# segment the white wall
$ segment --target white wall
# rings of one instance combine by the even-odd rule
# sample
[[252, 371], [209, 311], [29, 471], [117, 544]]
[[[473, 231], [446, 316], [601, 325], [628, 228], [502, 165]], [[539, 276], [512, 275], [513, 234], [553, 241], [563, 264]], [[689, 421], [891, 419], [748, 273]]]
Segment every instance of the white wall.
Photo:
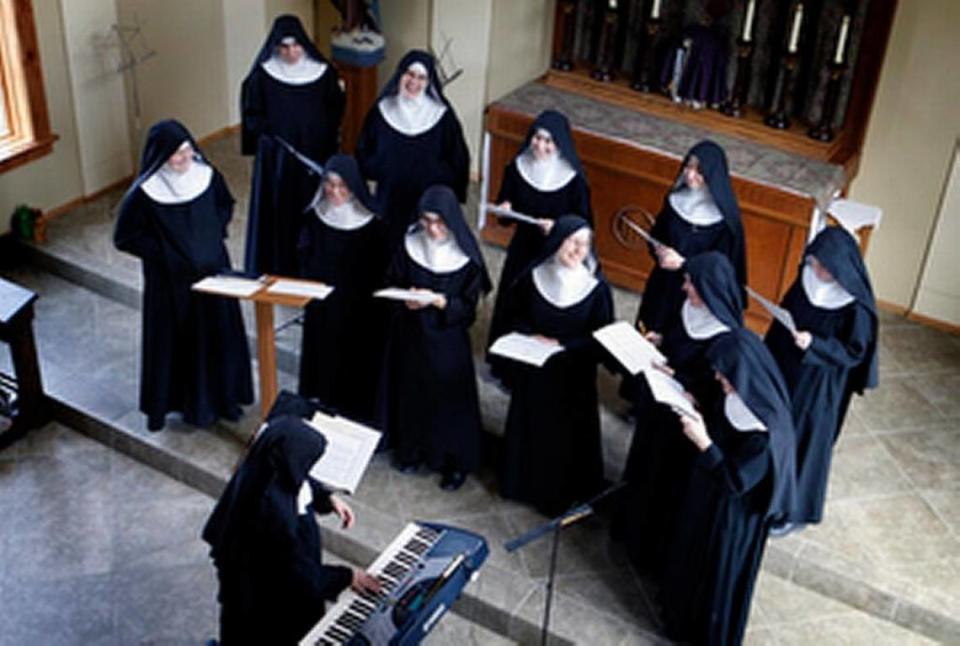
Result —
[[130, 175], [133, 170], [133, 159], [127, 127], [127, 107], [123, 77], [118, 68], [121, 58], [117, 34], [111, 28], [117, 21], [115, 0], [71, 0], [62, 3], [64, 32], [80, 155], [83, 192], [89, 195]]
[[487, 89], [487, 102], [493, 101], [545, 73], [549, 66], [551, 51], [555, 0], [493, 0], [493, 8], [490, 38]]
[[72, 97], [59, 3], [46, 0], [34, 0], [33, 4], [48, 108], [52, 131], [59, 137], [51, 154], [0, 174], [0, 232], [9, 230], [9, 216], [16, 205], [23, 203], [46, 210], [67, 202], [83, 194], [83, 183], [80, 168], [79, 150], [73, 113]]
[[380, 3], [381, 16], [386, 44], [385, 60], [378, 67], [378, 86], [382, 87], [389, 79], [402, 56], [410, 49], [426, 49], [430, 41], [431, 14], [432, 12], [430, 0], [385, 0]]
[[265, 5], [262, 0], [225, 0], [223, 6], [223, 16], [225, 36], [225, 60], [227, 80], [227, 111], [229, 124], [240, 123], [240, 87], [269, 30]]

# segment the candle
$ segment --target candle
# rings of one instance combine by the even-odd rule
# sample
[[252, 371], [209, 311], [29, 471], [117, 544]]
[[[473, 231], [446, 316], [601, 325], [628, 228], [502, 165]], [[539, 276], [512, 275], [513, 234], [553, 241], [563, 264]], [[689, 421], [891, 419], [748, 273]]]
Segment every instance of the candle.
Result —
[[653, 0], [653, 3], [650, 15], [650, 18], [654, 19], [658, 19], [660, 16], [661, 0]]
[[617, 10], [617, 6], [618, 4], [617, 0], [608, 0], [608, 9], [611, 10]]
[[754, 17], [756, 0], [749, 0], [746, 10], [742, 33], [742, 38], [744, 42], [750, 42], [752, 39], [752, 28]]
[[788, 47], [788, 53], [792, 54], [797, 52], [798, 42], [802, 23], [803, 13], [803, 3], [798, 3], [793, 16], [793, 20]]
[[838, 65], [842, 64], [844, 59], [846, 41], [848, 36], [850, 21], [851, 19], [849, 15], [845, 15], [842, 20], [840, 31], [834, 57], [834, 63]]

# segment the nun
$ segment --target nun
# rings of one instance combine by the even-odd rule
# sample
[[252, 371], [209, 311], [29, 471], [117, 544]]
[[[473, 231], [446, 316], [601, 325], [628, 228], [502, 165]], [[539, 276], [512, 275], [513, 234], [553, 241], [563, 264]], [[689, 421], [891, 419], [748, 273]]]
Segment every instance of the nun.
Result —
[[187, 129], [177, 121], [167, 120], [155, 124], [149, 131], [142, 156], [140, 172], [121, 202], [114, 234], [114, 246], [141, 259], [143, 275], [142, 340], [140, 409], [146, 416], [149, 430], [162, 430], [167, 412], [179, 411], [186, 423], [204, 428], [220, 418], [235, 420], [242, 414], [241, 405], [253, 402], [249, 351], [239, 305], [233, 299], [194, 292], [190, 286], [205, 277], [232, 270], [224, 240], [235, 202], [221, 174], [205, 159]]
[[668, 541], [660, 583], [660, 599], [667, 636], [675, 640], [699, 644], [741, 644], [753, 591], [771, 523], [789, 513], [793, 506], [795, 445], [788, 392], [774, 360], [760, 339], [744, 327], [719, 335], [706, 352], [725, 396], [701, 419], [682, 418], [682, 432], [696, 452], [683, 500], [678, 510], [676, 524]]
[[[636, 425], [623, 476], [626, 486], [621, 498], [622, 505], [613, 525], [615, 537], [624, 540], [635, 570], [653, 573], [662, 562], [667, 535], [662, 528], [672, 527], [696, 454], [694, 447], [684, 438], [679, 420], [671, 409], [655, 402], [645, 379], [639, 375], [633, 379], [634, 405], [636, 412]], [[665, 370], [681, 383], [701, 410], [712, 410], [722, 393], [706, 354], [711, 343], [720, 335], [743, 327], [743, 304], [741, 287], [727, 257], [718, 252], [707, 252], [689, 258], [684, 265], [683, 300], [678, 312], [666, 328], [660, 348], [668, 361]]]
[[302, 209], [312, 196], [309, 191], [316, 181], [308, 166], [304, 168], [303, 157], [315, 165], [321, 165], [338, 150], [340, 126], [345, 106], [345, 95], [340, 86], [336, 69], [326, 61], [306, 34], [298, 18], [290, 14], [277, 17], [241, 88], [241, 145], [243, 155], [256, 155], [250, 197], [245, 267], [250, 273], [296, 274], [296, 246], [302, 222]]
[[539, 512], [552, 517], [597, 493], [604, 484], [596, 377], [602, 350], [591, 333], [613, 319], [612, 295], [591, 250], [592, 232], [586, 219], [568, 214], [556, 220], [538, 257], [519, 276], [509, 289], [505, 322], [508, 330], [536, 336], [543, 341], [563, 348], [540, 367], [515, 362], [508, 366], [512, 391], [506, 423], [500, 492], [504, 497], [532, 504]]
[[308, 209], [298, 244], [300, 276], [322, 282], [335, 288], [326, 299], [311, 301], [305, 309], [299, 375], [299, 394], [314, 398], [339, 414], [364, 423], [372, 423], [383, 345], [382, 311], [371, 294], [382, 284], [387, 258], [383, 226], [354, 158], [338, 154], [330, 158], [324, 170], [321, 183], [314, 200]]
[[394, 74], [384, 87], [376, 103], [367, 114], [357, 144], [356, 156], [364, 177], [377, 183], [377, 195], [385, 206], [384, 216], [388, 224], [391, 247], [395, 248], [402, 242], [408, 226], [418, 217], [416, 209], [419, 198], [428, 187], [438, 184], [449, 186], [461, 204], [465, 202], [469, 169], [469, 153], [458, 118], [442, 91], [433, 56], [425, 51], [411, 50], [401, 60]]
[[419, 221], [408, 231], [387, 272], [387, 283], [393, 286], [428, 291], [437, 296], [429, 302], [409, 301], [397, 306], [390, 319], [383, 375], [381, 415], [385, 432], [394, 449], [395, 464], [400, 471], [411, 472], [423, 463], [442, 474], [440, 485], [445, 490], [457, 490], [479, 465], [482, 427], [469, 329], [475, 320], [478, 300], [492, 288], [478, 244], [464, 219], [455, 194], [448, 186], [432, 186], [424, 193], [418, 205]]
[[[878, 316], [870, 280], [854, 237], [840, 227], [827, 227], [807, 246], [797, 279], [784, 296], [782, 305], [791, 313], [798, 331], [795, 335], [775, 320], [766, 337], [766, 342], [782, 371], [792, 398], [793, 419], [797, 432], [797, 506], [793, 519], [797, 524], [818, 523], [822, 518], [833, 447], [839, 435], [852, 394], [877, 386], [877, 356]], [[785, 525], [774, 530], [781, 533], [793, 527]]]
[[641, 330], [652, 333], [655, 340], [661, 338], [672, 315], [677, 312], [682, 300], [683, 265], [686, 258], [708, 251], [718, 251], [726, 256], [734, 267], [739, 285], [746, 284], [746, 250], [740, 212], [732, 187], [725, 153], [719, 145], [708, 140], [697, 144], [686, 154], [677, 177], [650, 232], [663, 245], [650, 247], [656, 264], [647, 280], [637, 318], [637, 325]]
[[[225, 488], [203, 530], [201, 538], [209, 544], [219, 580], [220, 644], [296, 644], [321, 619], [326, 602], [334, 602], [342, 591], [349, 587], [358, 592], [379, 592], [380, 581], [363, 571], [344, 566], [323, 564], [321, 539], [314, 514], [336, 513], [345, 530], [354, 524], [353, 510], [308, 474], [325, 452], [326, 440], [297, 414], [279, 414], [281, 396], [245, 458]], [[292, 408], [309, 409], [301, 399]]]
[[500, 206], [537, 218], [540, 226], [505, 218], [498, 219], [501, 225], [515, 225], [501, 274], [490, 327], [489, 344], [507, 332], [503, 324], [504, 295], [517, 276], [539, 253], [554, 221], [563, 214], [577, 214], [592, 224], [589, 187], [573, 143], [569, 122], [563, 114], [553, 110], [545, 110], [534, 120], [518, 153], [505, 168], [497, 200]]

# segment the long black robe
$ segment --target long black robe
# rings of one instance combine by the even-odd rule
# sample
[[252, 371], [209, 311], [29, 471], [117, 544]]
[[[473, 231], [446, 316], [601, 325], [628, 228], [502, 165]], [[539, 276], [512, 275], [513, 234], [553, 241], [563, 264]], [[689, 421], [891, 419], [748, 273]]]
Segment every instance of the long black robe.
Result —
[[[203, 530], [203, 539], [209, 544], [219, 580], [220, 624], [220, 642], [225, 646], [241, 644], [296, 644], [323, 615], [325, 602], [332, 602], [351, 583], [352, 571], [348, 567], [323, 565], [320, 534], [313, 514], [332, 512], [330, 492], [308, 475], [309, 468], [324, 454], [325, 439], [296, 416], [272, 417], [229, 482]], [[304, 514], [297, 514], [297, 496], [303, 481], [309, 482], [314, 497]]]
[[424, 463], [436, 470], [474, 471], [479, 465], [481, 433], [482, 429], [475, 371], [469, 329], [475, 319], [476, 307], [483, 288], [483, 271], [472, 261], [457, 270], [447, 273], [435, 273], [415, 262], [401, 245], [387, 272], [387, 285], [424, 288], [445, 295], [448, 305], [442, 310], [432, 307], [409, 311], [402, 302], [395, 304], [390, 318], [387, 348], [384, 357], [381, 410], [385, 431], [400, 463]]
[[373, 422], [384, 335], [383, 306], [371, 295], [382, 283], [387, 256], [382, 222], [376, 217], [355, 230], [341, 230], [325, 224], [312, 210], [307, 213], [298, 248], [302, 277], [332, 285], [335, 289], [326, 299], [309, 303], [305, 309], [300, 365], [299, 394], [315, 398], [340, 414], [365, 423]]
[[114, 235], [117, 248], [141, 258], [143, 271], [142, 344], [140, 410], [147, 415], [149, 428], [160, 429], [166, 412], [179, 411], [188, 424], [207, 427], [219, 418], [236, 419], [241, 413], [240, 405], [253, 402], [253, 394], [249, 350], [237, 300], [194, 292], [190, 285], [204, 277], [232, 270], [224, 241], [234, 202], [221, 175], [215, 170], [210, 184], [204, 192], [192, 200], [177, 204], [163, 204], [152, 200], [138, 185], [133, 188], [121, 207]]
[[856, 301], [834, 310], [814, 306], [808, 299], [801, 283], [798, 279], [784, 297], [782, 305], [791, 312], [798, 329], [810, 332], [814, 338], [806, 352], [796, 346], [792, 333], [775, 320], [765, 340], [779, 365], [791, 394], [793, 417], [797, 433], [797, 508], [793, 517], [794, 522], [815, 523], [822, 519], [833, 446], [847, 411], [849, 373], [864, 362], [874, 336], [874, 317]]
[[383, 206], [383, 215], [388, 225], [388, 239], [392, 250], [399, 244], [407, 228], [417, 218], [416, 205], [421, 196], [428, 187], [439, 184], [451, 187], [461, 203], [465, 202], [469, 168], [469, 152], [465, 143], [461, 126], [452, 108], [448, 108], [433, 127], [417, 135], [408, 135], [396, 130], [385, 121], [376, 103], [366, 117], [357, 145], [356, 157], [365, 178], [377, 181], [377, 195]]
[[601, 348], [592, 336], [593, 331], [611, 322], [613, 317], [612, 295], [606, 282], [601, 279], [589, 295], [577, 304], [564, 308], [557, 307], [541, 296], [528, 272], [511, 290], [506, 313], [507, 329], [527, 334], [538, 334], [558, 339], [564, 348], [540, 368], [515, 362], [509, 372], [512, 390], [506, 425], [500, 492], [504, 497], [530, 503], [547, 516], [559, 514], [576, 502], [586, 500], [603, 487], [603, 463], [596, 381], [598, 364], [602, 359]]
[[672, 638], [699, 644], [739, 644], [746, 625], [753, 588], [762, 557], [769, 528], [766, 519], [774, 473], [767, 432], [758, 431], [744, 432], [731, 428], [721, 410], [712, 415], [709, 430], [714, 443], [709, 449], [695, 456], [677, 523], [668, 542], [660, 592], [667, 634]]
[[[564, 214], [575, 214], [581, 216], [592, 226], [589, 189], [583, 175], [578, 173], [564, 186], [553, 191], [541, 191], [532, 186], [519, 174], [515, 160], [506, 166], [497, 200], [498, 204], [509, 200], [514, 211], [535, 217], [555, 220]], [[540, 228], [529, 223], [517, 222], [509, 245], [500, 276], [495, 303], [490, 325], [488, 345], [509, 331], [504, 327], [503, 316], [505, 295], [516, 278], [541, 251], [546, 237]], [[516, 222], [503, 218], [504, 223]]]

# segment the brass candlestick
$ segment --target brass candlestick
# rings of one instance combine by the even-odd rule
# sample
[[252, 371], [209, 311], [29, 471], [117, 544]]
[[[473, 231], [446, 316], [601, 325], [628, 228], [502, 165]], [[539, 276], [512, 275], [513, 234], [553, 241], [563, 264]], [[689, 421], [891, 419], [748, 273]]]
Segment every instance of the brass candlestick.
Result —
[[615, 75], [614, 64], [617, 26], [618, 22], [618, 14], [616, 0], [612, 0], [606, 4], [603, 20], [603, 23], [597, 50], [597, 56], [595, 66], [591, 73], [591, 77], [597, 80], [607, 82], [612, 81]]
[[638, 47], [635, 61], [633, 77], [631, 88], [642, 92], [650, 92], [656, 89], [655, 55], [657, 42], [662, 22], [660, 18], [648, 18], [644, 23], [645, 38], [642, 46]]
[[829, 74], [820, 120], [817, 124], [808, 130], [808, 137], [824, 142], [832, 141], [835, 136], [833, 126], [839, 101], [841, 81], [848, 65], [831, 62], [828, 66]]
[[753, 42], [739, 38], [737, 45], [737, 62], [734, 86], [730, 96], [721, 106], [721, 112], [729, 116], [740, 117], [742, 113], [742, 108], [747, 102], [750, 83], [750, 74], [754, 49]]
[[788, 129], [791, 123], [787, 112], [787, 98], [799, 61], [799, 57], [796, 52], [783, 54], [774, 86], [773, 93], [768, 112], [764, 122], [768, 126], [779, 129]]
[[552, 63], [553, 68], [563, 71], [569, 71], [573, 69], [573, 51], [575, 31], [576, 13], [577, 4], [576, 0], [563, 0], [560, 5], [559, 12], [559, 23], [557, 27], [562, 36], [561, 45], [561, 50]]

